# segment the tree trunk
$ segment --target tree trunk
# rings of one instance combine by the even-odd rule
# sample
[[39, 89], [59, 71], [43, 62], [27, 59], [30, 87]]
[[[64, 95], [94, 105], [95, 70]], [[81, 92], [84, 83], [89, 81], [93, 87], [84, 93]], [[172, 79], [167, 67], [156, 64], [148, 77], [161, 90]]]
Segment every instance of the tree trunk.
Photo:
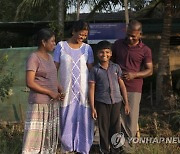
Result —
[[170, 42], [172, 17], [171, 8], [171, 0], [164, 0], [164, 4], [165, 6], [163, 26], [162, 35], [160, 45], [159, 57], [158, 62], [158, 67], [156, 83], [156, 105], [159, 105], [161, 102], [163, 106], [164, 107], [172, 107], [174, 103], [173, 102], [172, 81], [170, 69], [169, 57], [170, 51]]
[[77, 0], [77, 16], [76, 20], [79, 20], [80, 12], [80, 0]]
[[124, 0], [125, 12], [125, 16], [126, 26], [126, 30], [127, 28], [129, 23], [129, 19], [128, 8], [128, 0]]
[[58, 39], [62, 40], [64, 37], [64, 15], [65, 7], [64, 2], [65, 4], [64, 0], [59, 0], [58, 3], [58, 28], [59, 26], [58, 35]]

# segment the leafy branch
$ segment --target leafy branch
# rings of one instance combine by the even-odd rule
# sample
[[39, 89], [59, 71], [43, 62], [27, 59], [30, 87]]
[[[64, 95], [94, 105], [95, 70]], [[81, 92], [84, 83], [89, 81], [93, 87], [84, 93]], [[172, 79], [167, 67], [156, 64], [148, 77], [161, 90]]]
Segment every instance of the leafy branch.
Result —
[[12, 94], [12, 89], [9, 89], [13, 86], [14, 80], [14, 75], [13, 68], [11, 68], [7, 69], [6, 66], [8, 62], [8, 56], [9, 55], [5, 54], [1, 56], [0, 59], [0, 98], [2, 102], [3, 102], [5, 98], [6, 98]]

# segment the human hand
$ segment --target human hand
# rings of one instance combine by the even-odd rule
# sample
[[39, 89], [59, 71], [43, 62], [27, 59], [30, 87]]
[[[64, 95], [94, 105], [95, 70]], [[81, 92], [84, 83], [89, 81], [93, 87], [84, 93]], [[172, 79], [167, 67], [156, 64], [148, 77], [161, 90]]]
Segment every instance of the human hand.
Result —
[[93, 110], [92, 108], [91, 115], [92, 113], [92, 117], [95, 121], [97, 118], [97, 113], [95, 107]]
[[61, 96], [61, 94], [56, 92], [51, 91], [50, 94], [49, 94], [52, 99], [50, 100], [60, 100]]
[[128, 115], [129, 115], [130, 111], [130, 108], [128, 103], [126, 103], [125, 106], [125, 114]]
[[65, 97], [65, 93], [62, 93], [61, 91], [60, 96], [60, 100], [63, 101]]
[[137, 73], [135, 72], [124, 72], [122, 76], [123, 76], [123, 78], [127, 80], [131, 80], [137, 77]]
[[58, 92], [61, 93], [63, 92], [63, 89], [61, 85], [58, 85]]

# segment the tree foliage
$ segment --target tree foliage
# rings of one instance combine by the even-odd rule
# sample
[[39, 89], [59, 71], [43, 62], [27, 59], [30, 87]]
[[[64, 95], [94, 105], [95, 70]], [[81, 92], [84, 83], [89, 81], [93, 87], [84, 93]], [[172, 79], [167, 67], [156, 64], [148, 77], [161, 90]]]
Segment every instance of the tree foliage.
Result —
[[8, 69], [6, 69], [6, 66], [8, 62], [8, 56], [6, 53], [5, 55], [1, 55], [0, 60], [0, 97], [1, 101], [5, 101], [3, 100], [12, 94], [12, 89], [9, 89], [13, 86], [14, 80], [14, 74], [12, 70], [12, 68]]
[[13, 21], [14, 19], [17, 6], [20, 4], [21, 0], [0, 0], [0, 16], [1, 22]]
[[[58, 18], [58, 4], [59, 0], [1, 0], [0, 3], [0, 17], [1, 21], [28, 21], [33, 20], [31, 21], [57, 20]], [[163, 4], [165, 0], [128, 0], [128, 2], [129, 10], [134, 11], [134, 13], [138, 15], [135, 17], [162, 17], [164, 11]], [[115, 12], [121, 11], [124, 7], [124, 0], [80, 0], [80, 7], [83, 8], [86, 4], [90, 6], [91, 12], [88, 17], [92, 17], [96, 12]], [[179, 17], [180, 15], [180, 1], [178, 0], [172, 0], [173, 10], [173, 16], [175, 17]], [[76, 7], [77, 5], [77, 0], [65, 0], [64, 3], [64, 13], [66, 17], [66, 15], [67, 9], [73, 6]]]
[[[139, 17], [143, 18], [141, 17], [152, 18], [162, 18], [164, 17], [164, 13], [166, 10], [164, 9], [164, 5], [166, 1], [167, 0], [152, 0], [147, 3], [146, 3], [145, 7], [140, 9], [141, 10], [137, 10], [136, 15], [137, 19]], [[180, 1], [178, 0], [172, 0], [172, 16], [175, 17], [179, 17], [180, 13]]]
[[28, 20], [39, 21], [54, 20], [58, 18], [57, 9], [58, 11], [58, 4], [57, 6], [58, 0], [27, 0], [23, 0], [18, 6], [16, 10], [15, 17], [14, 17], [16, 21], [26, 21]]

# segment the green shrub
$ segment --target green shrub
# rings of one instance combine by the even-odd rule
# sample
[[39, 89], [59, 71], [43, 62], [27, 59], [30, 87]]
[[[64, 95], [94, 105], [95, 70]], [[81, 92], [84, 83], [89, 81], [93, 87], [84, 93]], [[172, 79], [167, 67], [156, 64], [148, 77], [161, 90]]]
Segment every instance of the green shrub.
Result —
[[0, 154], [19, 154], [21, 153], [22, 145], [23, 132], [22, 125], [18, 124], [8, 124], [6, 125], [0, 125]]
[[172, 116], [171, 121], [170, 120], [173, 130], [174, 130], [178, 132], [180, 131], [180, 110], [178, 110], [175, 112], [174, 113]]
[[5, 101], [3, 100], [8, 97], [8, 96], [12, 94], [12, 90], [10, 88], [13, 86], [14, 78], [13, 68], [8, 68], [8, 70], [6, 66], [8, 62], [8, 55], [6, 54], [2, 55], [0, 57], [0, 97], [1, 101]]

